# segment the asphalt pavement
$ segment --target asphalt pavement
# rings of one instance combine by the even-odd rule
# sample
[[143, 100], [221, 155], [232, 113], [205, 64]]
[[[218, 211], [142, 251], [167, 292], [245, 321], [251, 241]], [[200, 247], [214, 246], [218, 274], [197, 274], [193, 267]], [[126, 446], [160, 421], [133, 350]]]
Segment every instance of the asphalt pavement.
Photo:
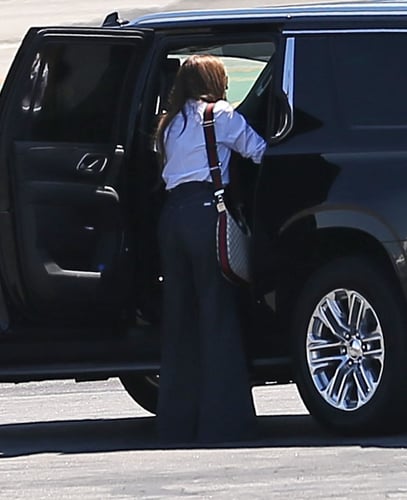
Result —
[[76, 384], [72, 381], [33, 383], [17, 385], [0, 383], [0, 499], [40, 499], [77, 500], [110, 499], [274, 499], [283, 500], [322, 499], [349, 499], [362, 500], [407, 499], [407, 435], [342, 438], [326, 432], [311, 418], [299, 398], [294, 385], [255, 388], [255, 401], [261, 435], [255, 442], [222, 444], [205, 448], [195, 447], [162, 447], [155, 439], [155, 417], [140, 408], [125, 392], [116, 378], [108, 381]]
[[[407, 434], [365, 437], [359, 436], [344, 438], [333, 435], [320, 428], [303, 406], [294, 386], [257, 388], [254, 392], [261, 436], [252, 443], [238, 443], [207, 447], [162, 448], [155, 438], [155, 417], [141, 409], [123, 390], [117, 379], [107, 381], [76, 384], [72, 381], [56, 381], [15, 385], [0, 383], [0, 499], [10, 500], [71, 499], [85, 500], [124, 499], [264, 499], [290, 500], [313, 499], [391, 500], [407, 499]], [[78, 24], [99, 25], [108, 12], [119, 10], [123, 17], [132, 18], [150, 11], [181, 9], [262, 6], [274, 3], [249, 0], [163, 1], [153, 1], [148, 4], [135, 0], [95, 0], [86, 2], [54, 0], [0, 0], [0, 85], [24, 34], [30, 26]], [[283, 0], [275, 3], [297, 3]]]

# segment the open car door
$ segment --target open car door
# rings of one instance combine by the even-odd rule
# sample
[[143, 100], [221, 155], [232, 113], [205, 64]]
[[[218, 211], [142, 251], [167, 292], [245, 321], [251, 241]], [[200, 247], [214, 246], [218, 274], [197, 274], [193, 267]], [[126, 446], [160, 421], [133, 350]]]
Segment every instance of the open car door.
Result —
[[151, 32], [100, 28], [57, 28], [53, 29], [32, 29], [28, 34], [17, 56], [3, 90], [0, 105], [0, 224], [1, 276], [10, 300], [29, 316], [70, 321], [97, 321], [105, 325], [116, 320], [134, 276], [132, 265], [132, 229], [128, 222], [126, 207], [126, 149], [131, 140], [131, 122], [136, 118], [130, 114], [142, 90], [141, 69], [152, 38]]

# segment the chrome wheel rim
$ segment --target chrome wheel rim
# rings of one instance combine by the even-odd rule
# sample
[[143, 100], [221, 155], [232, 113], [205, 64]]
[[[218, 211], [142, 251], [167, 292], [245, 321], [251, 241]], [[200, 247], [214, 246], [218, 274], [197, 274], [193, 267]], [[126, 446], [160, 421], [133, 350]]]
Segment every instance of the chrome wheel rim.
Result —
[[356, 291], [345, 289], [336, 289], [325, 295], [315, 308], [312, 314], [307, 330], [306, 344], [307, 364], [314, 385], [323, 399], [334, 408], [345, 411], [355, 411], [362, 407], [373, 397], [380, 383], [383, 372], [385, 355], [385, 348], [382, 328], [376, 312], [366, 298]]

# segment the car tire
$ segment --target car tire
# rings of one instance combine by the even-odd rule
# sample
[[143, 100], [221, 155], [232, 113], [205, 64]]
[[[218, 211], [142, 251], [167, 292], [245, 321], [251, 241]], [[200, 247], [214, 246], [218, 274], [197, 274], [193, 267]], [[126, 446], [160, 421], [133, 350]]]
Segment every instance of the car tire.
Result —
[[379, 265], [360, 257], [337, 258], [314, 273], [304, 286], [293, 315], [292, 328], [293, 355], [295, 368], [295, 378], [301, 397], [312, 416], [329, 429], [345, 434], [398, 431], [403, 426], [406, 413], [406, 340], [407, 332], [404, 314], [405, 305], [391, 280]]
[[128, 393], [140, 406], [151, 413], [156, 414], [157, 410], [158, 394], [158, 376], [152, 375], [130, 375], [121, 377], [121, 382]]

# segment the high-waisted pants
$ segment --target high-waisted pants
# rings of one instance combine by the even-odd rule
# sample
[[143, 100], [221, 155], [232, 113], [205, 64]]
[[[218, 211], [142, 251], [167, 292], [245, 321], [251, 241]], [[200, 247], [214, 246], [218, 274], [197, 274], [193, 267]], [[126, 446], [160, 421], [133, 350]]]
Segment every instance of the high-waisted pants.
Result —
[[251, 438], [254, 434], [255, 417], [240, 329], [235, 287], [222, 276], [217, 262], [215, 233], [217, 213], [213, 198], [213, 186], [203, 181], [182, 184], [169, 193], [159, 222], [159, 239], [164, 281], [162, 328], [162, 342], [158, 415], [158, 439], [169, 442], [224, 442]]

